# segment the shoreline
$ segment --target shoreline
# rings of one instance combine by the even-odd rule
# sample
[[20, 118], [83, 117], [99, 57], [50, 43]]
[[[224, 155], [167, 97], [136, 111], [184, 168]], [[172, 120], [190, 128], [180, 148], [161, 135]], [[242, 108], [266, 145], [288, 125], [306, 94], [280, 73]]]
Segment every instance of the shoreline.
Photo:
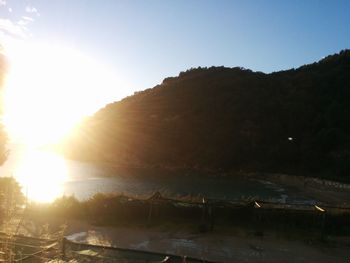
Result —
[[340, 205], [349, 206], [350, 204], [350, 184], [343, 183], [322, 179], [310, 177], [300, 176], [281, 174], [249, 174], [248, 177], [256, 180], [260, 180], [273, 183], [279, 185], [288, 189], [296, 196], [303, 196], [307, 199], [311, 199], [328, 204], [336, 204]]

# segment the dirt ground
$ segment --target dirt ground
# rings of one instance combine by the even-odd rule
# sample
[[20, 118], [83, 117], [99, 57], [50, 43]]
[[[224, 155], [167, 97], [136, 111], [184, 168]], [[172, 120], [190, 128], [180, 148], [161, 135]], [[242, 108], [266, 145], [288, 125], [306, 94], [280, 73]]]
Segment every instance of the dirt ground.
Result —
[[323, 243], [298, 240], [291, 240], [270, 235], [262, 237], [250, 236], [243, 236], [238, 234], [212, 233], [201, 234], [183, 230], [167, 231], [163, 228], [157, 227], [152, 228], [136, 227], [99, 227], [80, 222], [70, 222], [65, 235], [72, 241], [103, 245], [116, 246], [124, 248], [129, 248], [155, 252], [183, 255], [220, 262], [320, 262], [348, 262], [350, 255], [350, 237], [334, 240], [330, 243]]
[[[46, 218], [41, 217], [26, 219], [22, 222], [19, 234], [44, 238], [59, 238], [64, 235], [71, 241], [124, 248], [129, 248], [138, 250], [173, 254], [209, 260], [217, 262], [287, 262], [316, 262], [320, 263], [331, 262], [349, 262], [350, 254], [350, 236], [336, 237], [329, 237], [325, 240], [321, 241], [320, 237], [311, 236], [307, 233], [295, 234], [293, 230], [287, 231], [288, 235], [284, 235], [276, 231], [266, 229], [263, 235], [259, 235], [246, 229], [230, 226], [220, 228], [218, 225], [213, 232], [200, 233], [193, 225], [179, 225], [170, 222], [160, 226], [137, 226], [121, 225], [110, 227], [93, 225], [87, 221], [73, 220], [66, 221], [62, 219], [50, 217]], [[61, 233], [62, 225], [66, 225], [65, 231]], [[14, 232], [19, 222], [14, 222]]]

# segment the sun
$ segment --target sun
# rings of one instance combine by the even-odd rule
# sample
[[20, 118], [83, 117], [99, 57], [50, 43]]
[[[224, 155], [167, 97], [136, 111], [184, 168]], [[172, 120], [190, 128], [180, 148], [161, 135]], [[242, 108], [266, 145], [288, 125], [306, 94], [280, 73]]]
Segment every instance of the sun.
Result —
[[13, 174], [20, 184], [21, 184], [23, 193], [31, 200], [38, 202], [51, 202], [64, 195], [64, 183], [68, 180], [69, 172], [65, 161], [63, 157], [57, 154], [51, 152], [34, 150], [30, 149], [25, 149], [21, 155], [18, 162], [15, 167]]
[[100, 64], [77, 50], [57, 44], [18, 42], [13, 42], [5, 50], [9, 63], [9, 71], [5, 82], [4, 99], [4, 112], [3, 121], [11, 137], [28, 145], [33, 145], [37, 146], [56, 142], [69, 132], [72, 127], [82, 118], [93, 113], [106, 104], [120, 98], [120, 89], [121, 83], [114, 72], [107, 67]]

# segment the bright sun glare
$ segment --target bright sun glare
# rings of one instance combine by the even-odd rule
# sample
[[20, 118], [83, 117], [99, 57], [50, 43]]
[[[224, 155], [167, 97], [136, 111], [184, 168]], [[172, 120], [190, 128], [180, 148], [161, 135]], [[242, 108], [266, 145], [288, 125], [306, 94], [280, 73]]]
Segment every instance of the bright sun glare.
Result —
[[64, 158], [53, 153], [29, 149], [24, 152], [20, 159], [19, 163], [15, 168], [14, 173], [15, 177], [21, 185], [24, 193], [32, 200], [40, 202], [50, 202], [64, 194], [64, 184], [68, 179], [68, 171]]
[[123, 94], [120, 89], [122, 84], [112, 71], [76, 50], [58, 45], [33, 43], [17, 41], [13, 41], [5, 46], [4, 52], [9, 62], [9, 69], [6, 77], [3, 96], [4, 104], [3, 122], [12, 141], [23, 146], [25, 151], [20, 157], [19, 161], [12, 169], [12, 173], [22, 186], [22, 190], [27, 193], [30, 199], [42, 202], [50, 202], [64, 193], [64, 184], [68, 179], [69, 175], [64, 157], [36, 149], [40, 146], [57, 142], [72, 129], [75, 124], [84, 117], [93, 113], [106, 104], [121, 98]]
[[120, 84], [113, 73], [104, 66], [100, 65], [90, 58], [73, 49], [67, 48], [57, 45], [18, 42], [10, 45], [5, 51], [10, 63], [10, 67], [6, 82], [4, 98], [4, 123], [11, 137], [29, 146], [37, 146], [58, 141], [64, 135], [83, 117], [91, 114], [107, 103], [120, 98], [118, 91]]

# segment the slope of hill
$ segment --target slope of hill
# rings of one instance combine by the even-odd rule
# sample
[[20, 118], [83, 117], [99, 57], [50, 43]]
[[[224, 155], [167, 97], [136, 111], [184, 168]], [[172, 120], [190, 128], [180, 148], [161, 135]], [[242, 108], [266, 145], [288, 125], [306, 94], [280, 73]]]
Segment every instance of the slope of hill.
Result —
[[301, 174], [327, 175], [334, 178], [346, 180], [350, 180], [350, 50], [345, 50], [337, 54], [327, 57], [318, 62], [295, 69], [267, 74], [240, 68], [215, 67], [190, 69], [176, 77], [166, 78], [160, 85], [135, 94], [120, 101], [108, 105], [80, 125], [76, 134], [66, 141], [65, 151], [68, 156], [91, 161], [111, 162], [119, 164], [145, 165], [167, 167], [186, 167], [204, 169], [281, 172]]

